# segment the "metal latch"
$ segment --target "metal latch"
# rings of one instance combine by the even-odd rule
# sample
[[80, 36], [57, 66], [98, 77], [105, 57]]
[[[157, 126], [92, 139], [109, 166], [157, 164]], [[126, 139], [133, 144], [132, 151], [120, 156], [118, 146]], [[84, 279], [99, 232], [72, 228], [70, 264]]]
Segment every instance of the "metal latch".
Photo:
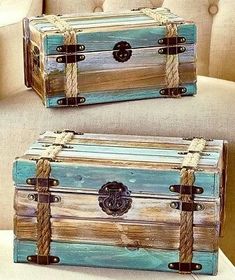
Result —
[[77, 55], [71, 55], [59, 56], [56, 58], [56, 62], [61, 63], [65, 63], [69, 64], [70, 63], [74, 63], [85, 60], [85, 55], [79, 55], [75, 54]]
[[186, 38], [184, 37], [166, 37], [159, 39], [158, 42], [160, 45], [165, 45], [169, 46], [170, 45], [174, 45], [181, 44], [186, 42]]
[[116, 61], [121, 62], [125, 62], [129, 60], [132, 54], [131, 46], [128, 42], [124, 41], [119, 41], [121, 42], [116, 43], [113, 49], [113, 56]]
[[185, 52], [186, 50], [187, 49], [183, 46], [176, 46], [174, 47], [170, 47], [160, 48], [158, 51], [159, 54], [161, 54], [174, 55]]
[[57, 100], [57, 104], [61, 106], [76, 106], [82, 103], [85, 103], [86, 99], [84, 97], [78, 96], [76, 97], [72, 97], [62, 98]]
[[100, 188], [99, 193], [98, 202], [99, 200], [99, 205], [104, 212], [109, 215], [116, 216], [121, 216], [126, 213], [127, 213], [130, 208], [131, 208], [132, 200], [130, 196], [130, 192], [131, 193], [125, 185], [119, 182], [113, 181], [114, 182], [109, 182], [105, 184]]

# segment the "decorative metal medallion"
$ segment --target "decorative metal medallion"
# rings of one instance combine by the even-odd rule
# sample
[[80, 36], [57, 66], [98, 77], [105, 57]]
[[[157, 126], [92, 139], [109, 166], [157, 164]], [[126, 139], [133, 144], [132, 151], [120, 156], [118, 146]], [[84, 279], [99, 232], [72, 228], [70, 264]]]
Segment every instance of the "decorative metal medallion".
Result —
[[132, 200], [130, 197], [130, 192], [126, 186], [119, 182], [113, 181], [115, 182], [109, 182], [102, 186], [100, 190], [99, 191], [99, 198], [98, 196], [99, 205], [104, 212], [109, 215], [118, 216], [120, 216], [128, 212], [128, 211], [131, 207]]
[[132, 54], [131, 46], [128, 42], [124, 41], [119, 41], [121, 42], [116, 43], [113, 49], [113, 57], [114, 57], [116, 61], [121, 62], [125, 62], [129, 60]]

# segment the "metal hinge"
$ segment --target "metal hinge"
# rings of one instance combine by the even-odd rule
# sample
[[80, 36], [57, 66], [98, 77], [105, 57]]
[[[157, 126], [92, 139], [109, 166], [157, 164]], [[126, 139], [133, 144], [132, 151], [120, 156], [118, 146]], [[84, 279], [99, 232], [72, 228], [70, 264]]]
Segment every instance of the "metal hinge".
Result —
[[36, 201], [40, 203], [57, 203], [61, 201], [61, 197], [60, 196], [52, 195], [49, 193], [33, 193], [28, 195], [28, 199], [32, 201]]
[[42, 187], [46, 187], [48, 188], [54, 186], [58, 186], [59, 184], [59, 180], [58, 180], [51, 178], [38, 178], [32, 177], [34, 178], [28, 178], [27, 177], [26, 182], [28, 185], [32, 185], [36, 186], [37, 185]]
[[85, 50], [85, 45], [77, 44], [73, 45], [61, 45], [56, 47], [56, 50], [59, 52], [71, 53], [83, 51]]
[[74, 63], [85, 60], [85, 55], [79, 55], [75, 54], [77, 55], [71, 55], [59, 56], [56, 58], [56, 62], [61, 63], [65, 63], [69, 64], [70, 63]]
[[27, 257], [27, 261], [33, 263], [44, 265], [55, 264], [60, 262], [60, 258], [56, 256], [45, 256], [35, 255], [31, 255]]
[[169, 263], [168, 266], [169, 269], [178, 270], [181, 272], [190, 272], [196, 270], [200, 270], [202, 269], [202, 265], [198, 263], [188, 263], [172, 262], [174, 263]]
[[76, 106], [80, 104], [85, 103], [86, 99], [83, 97], [78, 96], [76, 97], [68, 97], [62, 98], [57, 100], [57, 104], [61, 106]]
[[160, 95], [172, 97], [178, 97], [187, 92], [187, 88], [185, 87], [178, 87], [176, 88], [164, 88], [159, 91]]
[[171, 202], [170, 205], [171, 208], [179, 210], [188, 212], [199, 211], [204, 210], [205, 207], [201, 204], [193, 202], [195, 201], [188, 202], [184, 202], [174, 201], [175, 202]]
[[195, 186], [189, 185], [171, 185], [169, 188], [170, 191], [173, 192], [177, 192], [177, 193], [190, 195], [197, 194], [202, 194], [204, 192], [203, 188]]
[[174, 47], [171, 47], [159, 48], [158, 53], [161, 54], [174, 55], [185, 52], [186, 50], [187, 49], [183, 46], [178, 46]]
[[184, 37], [165, 37], [160, 39], [159, 38], [158, 43], [161, 45], [167, 45], [167, 46], [180, 44], [185, 43], [186, 43], [186, 38]]

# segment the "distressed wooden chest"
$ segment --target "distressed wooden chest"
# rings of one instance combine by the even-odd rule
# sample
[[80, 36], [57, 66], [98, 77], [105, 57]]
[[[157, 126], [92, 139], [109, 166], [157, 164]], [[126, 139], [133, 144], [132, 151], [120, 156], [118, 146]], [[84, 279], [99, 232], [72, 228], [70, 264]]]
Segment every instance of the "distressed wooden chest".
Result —
[[32, 87], [41, 97], [47, 107], [73, 106], [100, 103], [160, 97], [176, 97], [196, 94], [196, 28], [194, 23], [189, 22], [171, 13], [166, 7], [157, 9], [145, 9], [121, 13], [101, 13], [82, 15], [71, 15], [59, 16], [47, 15], [24, 19], [24, 49], [25, 71], [25, 82], [28, 87]]
[[29, 149], [24, 156], [16, 159], [13, 169], [13, 176], [15, 184], [14, 253], [14, 261], [44, 264], [59, 264], [166, 271], [177, 271], [184, 273], [216, 274], [218, 261], [218, 241], [224, 214], [224, 198], [226, 179], [226, 142], [219, 140], [205, 140], [201, 138], [188, 139], [160, 137], [150, 137], [86, 134], [65, 131], [63, 132], [45, 132]]

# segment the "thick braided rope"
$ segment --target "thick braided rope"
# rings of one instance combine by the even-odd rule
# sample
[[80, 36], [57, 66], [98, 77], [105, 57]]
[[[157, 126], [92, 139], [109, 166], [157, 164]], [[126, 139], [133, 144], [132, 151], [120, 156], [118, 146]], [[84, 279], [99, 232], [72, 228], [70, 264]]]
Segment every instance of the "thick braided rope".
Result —
[[[63, 33], [64, 33], [64, 44], [67, 45], [76, 45], [76, 33], [70, 25], [59, 17], [54, 15], [48, 15], [46, 16], [45, 16], [48, 21], [53, 24]], [[66, 80], [65, 92], [67, 97], [76, 97], [78, 93], [77, 72], [78, 71], [77, 67], [77, 63], [71, 63], [67, 64], [66, 62], [65, 66]]]
[[[198, 138], [193, 139], [188, 148], [188, 152], [183, 161], [181, 165], [182, 168], [180, 174], [180, 184], [182, 185], [193, 186], [195, 181], [195, 176], [194, 172], [198, 165], [200, 160], [201, 154], [206, 144], [206, 139]], [[179, 255], [179, 259], [180, 263], [192, 263], [193, 253], [193, 245], [194, 241], [193, 234], [193, 211], [186, 212], [188, 211], [181, 211], [180, 218], [180, 234]], [[191, 203], [193, 202], [193, 195], [181, 194], [180, 198], [182, 202]]]
[[[166, 58], [166, 79], [165, 77], [167, 89], [168, 88], [177, 88], [179, 85], [179, 61], [177, 53], [176, 55], [167, 55]], [[177, 29], [177, 25], [178, 24], [169, 22], [168, 17], [162, 14], [157, 10], [154, 10], [147, 8], [141, 10], [143, 13], [152, 18], [161, 25], [166, 25], [166, 37], [176, 37], [178, 34]]]
[[[50, 211], [50, 207], [49, 203], [38, 203], [37, 206], [37, 255], [42, 256], [48, 256], [50, 251], [51, 234]], [[36, 176], [38, 178], [49, 178], [50, 172], [51, 172], [50, 163], [49, 161], [44, 159], [40, 159], [37, 163], [37, 167]], [[37, 184], [36, 189], [39, 193], [43, 193], [48, 194], [49, 192], [48, 188], [43, 187]]]
[[[51, 233], [51, 227], [50, 216], [51, 218], [50, 203], [44, 203], [38, 202], [37, 207], [37, 254], [40, 256], [49, 256], [50, 251]], [[67, 142], [71, 140], [74, 134], [69, 132], [70, 133], [63, 132], [57, 136], [54, 142], [55, 145], [49, 146], [42, 154], [40, 159], [38, 160], [36, 168], [36, 178], [40, 178], [49, 179], [51, 171], [51, 166], [49, 160], [43, 157], [54, 159], [59, 152]], [[37, 182], [36, 188], [37, 192], [50, 195], [49, 187], [41, 186]]]
[[[194, 240], [193, 239], [193, 212], [191, 212], [181, 211], [180, 218], [180, 236], [179, 253], [179, 257], [180, 263], [190, 263], [192, 262], [193, 254], [193, 244]], [[182, 185], [186, 185], [190, 186], [193, 185], [195, 180], [194, 175], [194, 170], [190, 169], [183, 168], [181, 171], [180, 176], [180, 184]], [[181, 195], [180, 199], [181, 199], [182, 202], [191, 202], [193, 198], [189, 195]]]

